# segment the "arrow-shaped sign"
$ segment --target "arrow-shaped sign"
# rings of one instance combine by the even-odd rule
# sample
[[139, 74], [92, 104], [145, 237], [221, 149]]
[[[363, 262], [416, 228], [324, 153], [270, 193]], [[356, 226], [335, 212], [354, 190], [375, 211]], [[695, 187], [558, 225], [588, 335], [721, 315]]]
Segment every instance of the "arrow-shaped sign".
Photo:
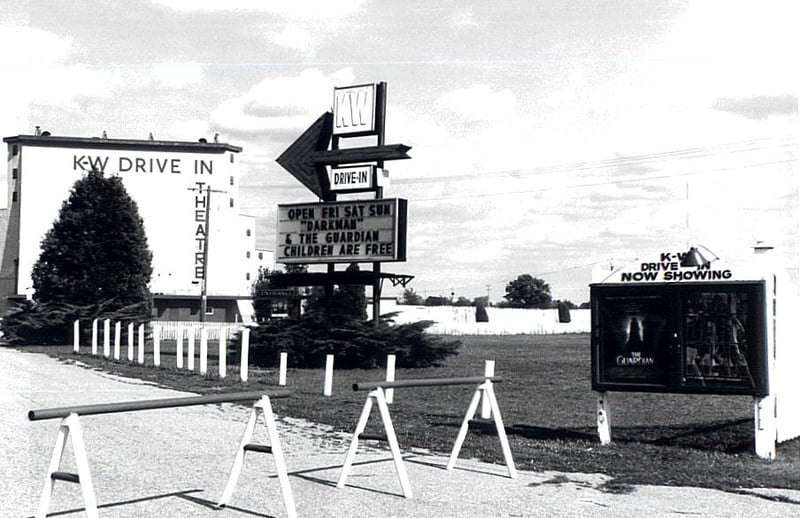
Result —
[[327, 199], [326, 195], [329, 191], [327, 175], [323, 164], [315, 165], [312, 156], [317, 152], [327, 150], [332, 134], [332, 113], [326, 112], [321, 116], [299, 137], [276, 159], [277, 162], [320, 198]]
[[367, 162], [377, 162], [410, 158], [407, 154], [411, 147], [401, 144], [327, 150], [331, 138], [333, 119], [332, 113], [326, 112], [277, 158], [277, 162], [320, 198], [326, 200], [335, 199], [331, 192], [325, 166], [330, 165], [357, 164]]
[[342, 149], [321, 151], [312, 154], [311, 158], [315, 164], [336, 165], [383, 161], [387, 160], [410, 159], [406, 152], [412, 148], [402, 144], [394, 144], [388, 145], [369, 147], [349, 148]]

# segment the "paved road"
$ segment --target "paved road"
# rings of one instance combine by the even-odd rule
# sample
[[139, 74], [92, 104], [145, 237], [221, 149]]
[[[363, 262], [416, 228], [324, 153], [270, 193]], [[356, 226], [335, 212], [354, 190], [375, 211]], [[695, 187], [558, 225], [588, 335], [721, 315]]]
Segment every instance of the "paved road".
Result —
[[[638, 486], [629, 494], [611, 494], [598, 489], [607, 479], [604, 475], [523, 471], [515, 481], [507, 477], [505, 467], [460, 459], [454, 472], [443, 470], [448, 459], [417, 452], [404, 452], [414, 498], [404, 499], [389, 451], [375, 450], [360, 451], [345, 488], [335, 488], [350, 438], [347, 434], [335, 434], [322, 426], [283, 416], [278, 424], [298, 513], [302, 517], [515, 517], [698, 516], [800, 516], [800, 491], [759, 490], [765, 495], [778, 494], [784, 502], [753, 495], [692, 488]], [[223, 404], [83, 417], [81, 421], [101, 516], [128, 517], [223, 517], [232, 516], [281, 517], [286, 515], [271, 456], [255, 454], [249, 455], [230, 506], [218, 512], [212, 506], [221, 495], [249, 410], [239, 406]], [[37, 506], [58, 425], [57, 420], [28, 422], [27, 410], [37, 408], [190, 395], [60, 362], [45, 356], [0, 348], [0, 517], [32, 516]], [[57, 516], [83, 516], [83, 501], [76, 485], [57, 482], [50, 511]], [[74, 471], [72, 450], [66, 450], [61, 468]], [[262, 426], [256, 432], [267, 435]]]

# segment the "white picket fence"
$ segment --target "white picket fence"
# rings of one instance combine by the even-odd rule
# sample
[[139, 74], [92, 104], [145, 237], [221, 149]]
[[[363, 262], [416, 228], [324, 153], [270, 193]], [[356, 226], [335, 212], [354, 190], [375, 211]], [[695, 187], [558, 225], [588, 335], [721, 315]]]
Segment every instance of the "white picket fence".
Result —
[[[222, 323], [177, 322], [164, 322], [156, 321], [151, 323], [151, 339], [146, 341], [145, 324], [125, 323], [127, 342], [127, 358], [129, 362], [145, 363], [145, 349], [150, 348], [152, 352], [152, 361], [155, 367], [161, 367], [161, 340], [176, 340], [176, 368], [184, 369], [184, 357], [186, 361], [186, 369], [195, 370], [195, 344], [199, 340], [199, 372], [205, 376], [208, 372], [209, 341], [216, 341], [218, 356], [218, 376], [223, 379], [227, 374], [227, 341], [238, 333], [242, 333], [240, 373], [242, 381], [247, 381], [249, 362], [249, 342], [250, 330], [247, 326]], [[83, 324], [91, 327], [91, 354], [97, 356], [101, 354], [107, 358], [112, 357], [112, 337], [113, 339], [113, 358], [119, 361], [122, 355], [123, 322], [119, 321], [114, 322], [112, 333], [112, 322], [109, 318], [102, 321], [95, 319]], [[81, 321], [75, 320], [73, 327], [73, 351], [79, 353], [81, 346]]]
[[200, 329], [206, 329], [208, 334], [208, 338], [212, 340], [218, 340], [222, 329], [226, 329], [226, 336], [229, 338], [243, 331], [247, 326], [241, 323], [209, 322], [185, 321], [154, 321], [150, 323], [151, 329], [155, 326], [159, 327], [161, 331], [161, 339], [166, 339], [173, 340], [177, 339], [179, 331], [183, 332], [185, 337], [189, 329], [193, 329], [196, 336], [200, 336]]

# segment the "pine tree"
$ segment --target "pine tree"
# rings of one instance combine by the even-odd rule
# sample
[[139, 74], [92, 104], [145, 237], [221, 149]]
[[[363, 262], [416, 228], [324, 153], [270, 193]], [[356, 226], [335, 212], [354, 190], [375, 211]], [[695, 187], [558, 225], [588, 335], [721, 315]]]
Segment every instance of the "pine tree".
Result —
[[68, 199], [63, 203], [59, 216], [42, 241], [40, 256], [32, 271], [35, 302], [40, 304], [53, 303], [100, 306], [111, 312], [136, 305], [143, 319], [149, 318], [152, 305], [149, 284], [152, 272], [152, 254], [149, 250], [142, 220], [135, 202], [128, 194], [119, 176], [106, 178], [100, 171], [92, 171], [75, 183]]

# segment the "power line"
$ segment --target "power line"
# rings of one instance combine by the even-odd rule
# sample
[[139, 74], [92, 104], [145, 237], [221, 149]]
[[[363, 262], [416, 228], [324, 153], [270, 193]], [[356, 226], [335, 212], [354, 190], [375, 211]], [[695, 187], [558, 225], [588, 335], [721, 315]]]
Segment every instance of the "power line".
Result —
[[529, 169], [514, 169], [477, 173], [466, 173], [454, 175], [425, 176], [416, 178], [397, 179], [392, 182], [398, 185], [427, 183], [452, 180], [484, 180], [488, 178], [519, 178], [536, 176], [548, 174], [567, 173], [632, 165], [639, 165], [670, 160], [679, 160], [700, 159], [714, 156], [720, 152], [724, 152], [728, 154], [766, 150], [775, 150], [783, 148], [792, 148], [796, 146], [795, 139], [787, 136], [785, 141], [772, 146], [752, 146], [756, 144], [776, 140], [771, 138], [754, 139], [717, 145], [691, 148], [638, 155], [624, 156], [600, 160], [538, 167]]
[[682, 177], [712, 174], [739, 169], [745, 169], [797, 162], [797, 158], [777, 161], [754, 164], [738, 165], [734, 167], [729, 167], [698, 171], [633, 178], [618, 180], [612, 180], [572, 185], [563, 185], [531, 189], [511, 191], [506, 191], [495, 193], [480, 193], [459, 195], [433, 198], [415, 198], [410, 200], [416, 202], [441, 201], [460, 199], [480, 198], [500, 196], [508, 196], [560, 190], [568, 190], [611, 185], [616, 185], [630, 183], [678, 178]]
[[[506, 178], [523, 179], [553, 174], [578, 176], [583, 172], [627, 166], [641, 165], [674, 160], [696, 160], [712, 157], [722, 153], [728, 154], [749, 153], [767, 150], [794, 149], [796, 145], [796, 138], [790, 135], [777, 138], [760, 138], [720, 144], [621, 157], [591, 161], [540, 167], [528, 169], [512, 169], [479, 173], [471, 173], [393, 179], [392, 184], [397, 185], [408, 185], [455, 181], [481, 181]], [[776, 161], [699, 171], [594, 182], [581, 184], [487, 193], [468, 194], [430, 198], [418, 198], [412, 200], [417, 202], [501, 196], [612, 185], [717, 173], [742, 168], [750, 168], [794, 162], [798, 159], [789, 159], [781, 161]], [[302, 186], [278, 185], [269, 188], [290, 190]], [[272, 207], [247, 207], [252, 211]], [[775, 145], [760, 145], [776, 141]]]

